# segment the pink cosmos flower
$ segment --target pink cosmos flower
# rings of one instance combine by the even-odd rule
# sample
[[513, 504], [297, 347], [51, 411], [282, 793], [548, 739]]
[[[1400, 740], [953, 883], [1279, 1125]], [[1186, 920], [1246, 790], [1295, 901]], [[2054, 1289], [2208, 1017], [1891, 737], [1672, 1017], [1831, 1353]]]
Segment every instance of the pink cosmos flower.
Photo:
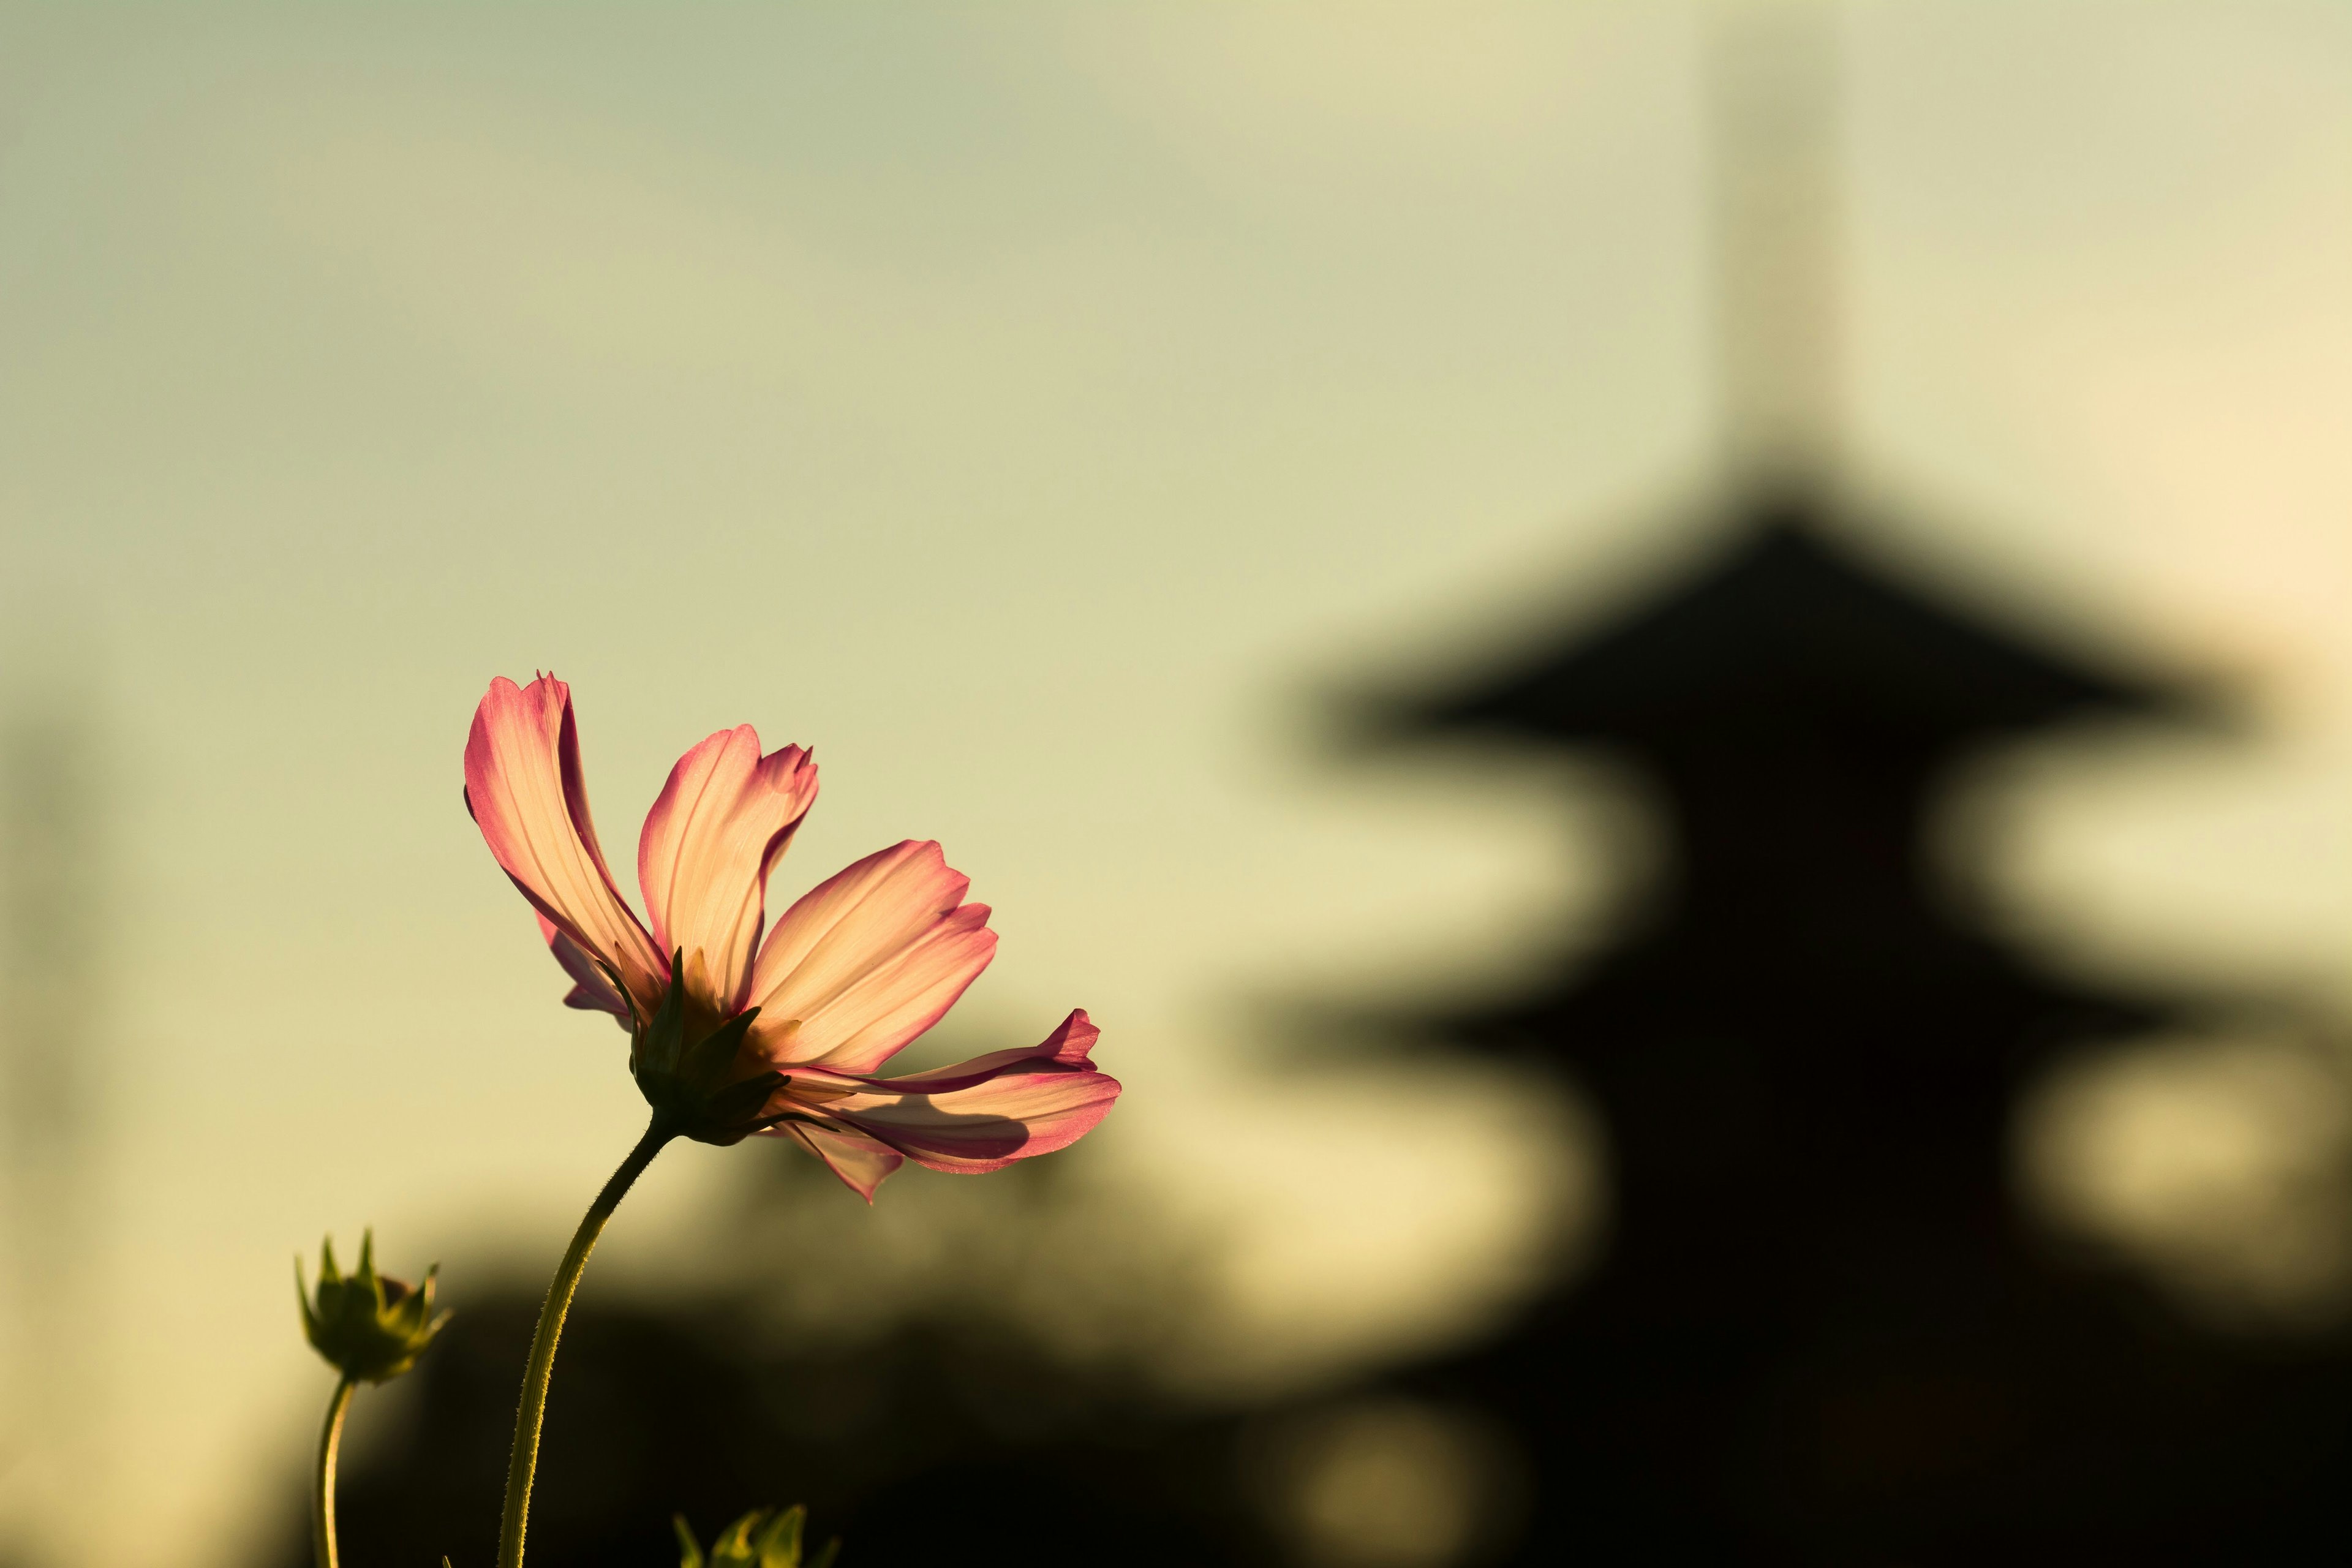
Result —
[[1075, 1010], [1037, 1047], [995, 1052], [953, 1067], [890, 1079], [870, 1076], [940, 1018], [992, 958], [988, 907], [962, 901], [969, 879], [947, 867], [938, 843], [906, 841], [857, 861], [798, 899], [763, 936], [765, 881], [816, 795], [816, 767], [799, 746], [763, 754], [751, 726], [716, 732], [680, 758], [643, 826], [636, 868], [649, 923], [641, 922], [616, 889], [590, 818], [568, 686], [548, 675], [523, 688], [499, 678], [477, 710], [465, 755], [467, 802], [496, 859], [538, 912], [543, 937], [573, 983], [566, 1005], [611, 1013], [632, 1036], [631, 1070], [661, 1127], [706, 1142], [730, 1144], [756, 1132], [795, 1139], [865, 1198], [907, 1158], [935, 1170], [976, 1173], [1068, 1146], [1106, 1116], [1122, 1087], [1088, 1059], [1099, 1031]]

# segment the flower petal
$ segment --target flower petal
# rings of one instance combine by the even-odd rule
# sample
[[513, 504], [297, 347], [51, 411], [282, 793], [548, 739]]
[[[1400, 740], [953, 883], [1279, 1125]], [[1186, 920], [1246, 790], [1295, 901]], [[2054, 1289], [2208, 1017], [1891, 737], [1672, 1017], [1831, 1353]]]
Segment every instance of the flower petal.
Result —
[[873, 1070], [938, 1020], [989, 963], [996, 944], [985, 905], [961, 902], [969, 880], [947, 867], [938, 843], [908, 841], [858, 861], [801, 898], [779, 919], [758, 954], [748, 998], [763, 1009], [751, 1032], [752, 1041], [779, 1067], [810, 1063], [851, 1075]]
[[742, 1006], [763, 921], [766, 878], [816, 795], [816, 769], [802, 748], [791, 745], [762, 758], [756, 731], [749, 725], [714, 734], [681, 756], [646, 819], [639, 845], [638, 873], [657, 952], [700, 954], [716, 995], [703, 999], [722, 1016]]
[[785, 1123], [762, 1135], [792, 1138], [824, 1163], [839, 1179], [870, 1204], [880, 1183], [903, 1164], [903, 1156], [887, 1145], [866, 1134], [855, 1131], [799, 1123]]
[[523, 689], [502, 678], [494, 680], [475, 716], [466, 752], [466, 801], [495, 858], [537, 910], [591, 957], [613, 967], [629, 994], [649, 1012], [657, 1004], [667, 983], [667, 963], [621, 897], [598, 846], [581, 775], [575, 723], [566, 684], [546, 675]]
[[1008, 1065], [1016, 1062], [1036, 1062], [1092, 1071], [1091, 1051], [1101, 1034], [1084, 1009], [1076, 1009], [1038, 1046], [991, 1053], [960, 1064], [884, 1079], [866, 1080], [896, 1089], [919, 1085], [929, 1093], [949, 1092], [985, 1080]]
[[796, 1075], [786, 1094], [809, 1093], [825, 1117], [868, 1134], [929, 1169], [972, 1174], [1001, 1169], [1011, 1162], [1064, 1149], [1096, 1126], [1109, 1111], [1123, 1086], [1094, 1068], [1088, 1054], [1099, 1032], [1079, 1009], [1035, 1048], [993, 1053], [957, 1066], [897, 1079], [858, 1080], [854, 1088], [827, 1075]]
[[559, 963], [576, 983], [562, 999], [565, 1006], [583, 1010], [601, 1010], [614, 1015], [625, 1029], [634, 1023], [627, 1001], [586, 952], [542, 914], [538, 917], [542, 934]]

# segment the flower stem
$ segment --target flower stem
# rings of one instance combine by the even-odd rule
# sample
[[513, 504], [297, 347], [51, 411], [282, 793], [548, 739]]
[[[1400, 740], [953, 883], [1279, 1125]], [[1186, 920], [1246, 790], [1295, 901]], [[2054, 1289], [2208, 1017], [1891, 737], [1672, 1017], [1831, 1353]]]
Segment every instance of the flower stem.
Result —
[[498, 1561], [499, 1568], [520, 1568], [548, 1387], [559, 1340], [568, 1310], [587, 1260], [607, 1220], [639, 1175], [677, 1131], [657, 1112], [643, 1136], [610, 1177], [582, 1220], [551, 1284], [533, 1337], [520, 1402], [507, 1479]]
[[338, 1559], [335, 1505], [337, 1458], [343, 1425], [356, 1384], [348, 1374], [340, 1380], [330, 1402], [322, 1429], [318, 1458], [313, 1517], [314, 1568], [337, 1568]]

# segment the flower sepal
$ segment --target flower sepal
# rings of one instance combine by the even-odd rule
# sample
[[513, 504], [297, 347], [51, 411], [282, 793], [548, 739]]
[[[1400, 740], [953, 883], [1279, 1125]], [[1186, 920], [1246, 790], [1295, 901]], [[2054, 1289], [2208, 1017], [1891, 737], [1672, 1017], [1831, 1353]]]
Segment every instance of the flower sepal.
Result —
[[[772, 1124], [765, 1109], [787, 1078], [745, 1049], [747, 1033], [761, 1009], [753, 1005], [715, 1024], [688, 994], [683, 953], [673, 960], [670, 983], [658, 1010], [634, 1032], [631, 1068], [639, 1090], [661, 1120], [680, 1136], [716, 1145], [732, 1145]], [[741, 1069], [747, 1065], [764, 1068], [744, 1076]]]
[[358, 1268], [347, 1276], [339, 1270], [330, 1237], [323, 1242], [315, 1299], [303, 1280], [301, 1261], [297, 1258], [297, 1286], [307, 1339], [320, 1355], [349, 1379], [380, 1384], [408, 1371], [449, 1319], [448, 1311], [433, 1311], [438, 1264], [430, 1268], [419, 1288], [374, 1271], [372, 1230], [364, 1233]]
[[681, 1549], [681, 1568], [832, 1568], [841, 1545], [837, 1537], [811, 1556], [803, 1557], [803, 1534], [807, 1510], [803, 1504], [782, 1510], [761, 1509], [742, 1516], [716, 1537], [706, 1558], [683, 1516], [674, 1516], [674, 1526]]

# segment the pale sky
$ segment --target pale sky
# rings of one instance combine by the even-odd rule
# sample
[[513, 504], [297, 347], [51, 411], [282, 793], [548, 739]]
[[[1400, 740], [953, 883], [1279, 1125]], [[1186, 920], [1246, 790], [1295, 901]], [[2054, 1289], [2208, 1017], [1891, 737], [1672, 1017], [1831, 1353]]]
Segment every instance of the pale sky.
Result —
[[[1318, 694], [1496, 640], [1488, 617], [1582, 601], [1681, 546], [1713, 454], [1697, 11], [1668, 5], [1224, 6], [1221, 5], [0, 7], [0, 674], [14, 705], [84, 691], [107, 754], [112, 938], [91, 965], [103, 1025], [107, 1305], [90, 1318], [104, 1463], [0, 1468], [0, 1521], [70, 1543], [101, 1525], [124, 1568], [234, 1560], [295, 1468], [325, 1386], [285, 1299], [289, 1253], [374, 1223], [395, 1267], [505, 1255], [539, 1270], [642, 1119], [609, 1024], [555, 1006], [562, 983], [457, 802], [464, 729], [488, 679], [551, 667], [574, 684], [591, 791], [617, 859], [677, 753], [725, 724], [816, 748], [825, 792], [777, 879], [772, 908], [867, 849], [934, 836], [996, 910], [1002, 953], [950, 1031], [995, 1045], [1087, 1005], [1129, 1096], [1101, 1135], [1103, 1158], [1224, 1227], [1233, 1322], [1299, 1359], [1402, 1342], [1454, 1310], [1393, 1259], [1408, 1247], [1445, 1260], [1459, 1295], [1511, 1289], [1507, 1257], [1567, 1181], [1506, 1084], [1304, 1079], [1273, 1062], [1265, 1002], [1507, 970], [1606, 903], [1614, 859], [1532, 777], [1322, 759]], [[2022, 768], [1982, 884], [2002, 918], [2090, 967], [2352, 994], [2352, 14], [2328, 5], [1948, 3], [1861, 5], [1849, 21], [1852, 428], [1861, 482], [1898, 508], [1886, 550], [2094, 642], [2245, 683], [2263, 727], [2196, 746], [2113, 745]], [[597, 1259], [618, 1280], [693, 1252], [694, 1220], [752, 1150], [667, 1154]]]

